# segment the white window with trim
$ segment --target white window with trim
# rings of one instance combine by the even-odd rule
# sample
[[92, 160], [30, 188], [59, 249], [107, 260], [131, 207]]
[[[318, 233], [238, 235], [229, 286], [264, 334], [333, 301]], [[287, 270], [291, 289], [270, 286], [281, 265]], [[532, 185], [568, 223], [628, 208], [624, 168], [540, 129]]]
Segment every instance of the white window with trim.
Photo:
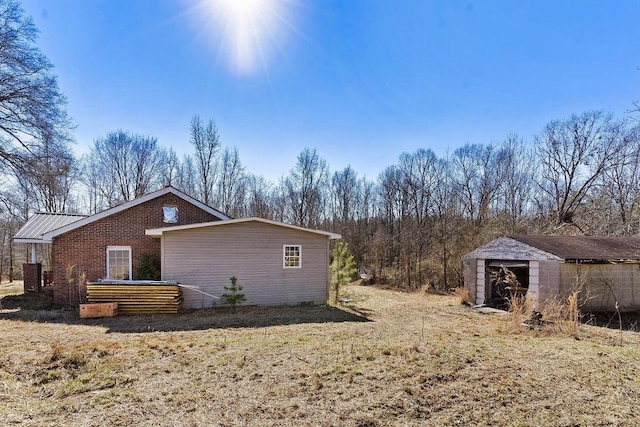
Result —
[[302, 250], [301, 245], [284, 245], [283, 250], [283, 268], [302, 268]]
[[131, 260], [131, 246], [109, 246], [107, 249], [107, 278], [122, 280], [131, 280], [132, 261]]

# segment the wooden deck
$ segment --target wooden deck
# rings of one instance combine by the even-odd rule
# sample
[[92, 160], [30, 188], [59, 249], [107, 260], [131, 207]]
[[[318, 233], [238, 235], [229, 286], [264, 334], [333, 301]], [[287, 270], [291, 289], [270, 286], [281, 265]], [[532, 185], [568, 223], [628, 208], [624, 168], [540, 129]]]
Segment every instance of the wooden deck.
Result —
[[87, 298], [90, 303], [118, 302], [118, 314], [146, 314], [165, 313], [174, 314], [179, 311], [183, 299], [180, 287], [176, 284], [160, 284], [142, 283], [138, 284], [108, 283], [87, 283]]

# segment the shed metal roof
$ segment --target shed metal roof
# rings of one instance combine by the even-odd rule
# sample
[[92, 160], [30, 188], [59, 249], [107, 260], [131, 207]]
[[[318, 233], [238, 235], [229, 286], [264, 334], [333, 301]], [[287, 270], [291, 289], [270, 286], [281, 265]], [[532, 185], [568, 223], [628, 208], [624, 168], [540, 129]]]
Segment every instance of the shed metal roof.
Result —
[[509, 236], [501, 236], [475, 249], [463, 257], [466, 258], [478, 258], [499, 260], [522, 261], [536, 261], [549, 260], [562, 261], [562, 258], [549, 252], [519, 241]]
[[22, 227], [14, 236], [14, 241], [18, 243], [50, 243], [51, 240], [43, 238], [44, 234], [83, 219], [87, 217], [87, 215], [78, 214], [58, 213], [36, 212]]
[[520, 242], [557, 256], [567, 261], [593, 260], [594, 261], [636, 261], [640, 260], [640, 237], [607, 237], [585, 236], [560, 236], [538, 235], [513, 235], [509, 237]]

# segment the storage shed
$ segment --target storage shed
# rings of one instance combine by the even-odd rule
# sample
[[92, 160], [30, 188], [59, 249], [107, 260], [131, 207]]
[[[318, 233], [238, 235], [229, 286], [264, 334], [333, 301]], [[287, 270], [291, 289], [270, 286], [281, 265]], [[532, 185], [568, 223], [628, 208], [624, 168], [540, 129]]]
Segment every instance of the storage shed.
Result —
[[260, 218], [253, 217], [146, 230], [146, 235], [161, 239], [161, 259], [162, 279], [180, 282], [184, 299], [183, 308], [204, 308], [220, 304], [220, 297], [229, 291], [224, 288], [231, 286], [230, 278], [235, 276], [246, 298], [246, 305], [269, 305], [311, 303], [326, 303], [328, 295], [330, 254], [328, 241], [341, 238], [338, 234], [294, 226]]
[[468, 253], [464, 258], [464, 276], [465, 288], [476, 304], [493, 304], [501, 298], [495, 279], [496, 273], [501, 267], [505, 267], [515, 274], [520, 286], [540, 302], [553, 297], [564, 299], [573, 291], [578, 291], [581, 309], [591, 311], [613, 311], [617, 300], [622, 311], [640, 310], [640, 237], [549, 236], [545, 235], [515, 235], [500, 237]]

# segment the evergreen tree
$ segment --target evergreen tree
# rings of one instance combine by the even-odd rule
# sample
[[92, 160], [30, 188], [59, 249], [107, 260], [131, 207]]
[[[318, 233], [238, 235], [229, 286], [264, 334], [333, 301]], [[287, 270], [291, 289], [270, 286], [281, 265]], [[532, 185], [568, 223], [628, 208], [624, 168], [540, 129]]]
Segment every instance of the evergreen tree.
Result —
[[331, 280], [331, 291], [330, 300], [331, 304], [336, 305], [339, 299], [340, 288], [349, 283], [356, 272], [355, 263], [353, 257], [349, 252], [348, 247], [348, 243], [337, 241], [332, 251], [332, 261], [330, 266]]
[[244, 288], [240, 285], [237, 285], [237, 279], [234, 275], [230, 280], [232, 284], [230, 287], [225, 286], [224, 289], [230, 292], [222, 295], [221, 301], [225, 304], [234, 307], [247, 300], [244, 294], [239, 292]]

